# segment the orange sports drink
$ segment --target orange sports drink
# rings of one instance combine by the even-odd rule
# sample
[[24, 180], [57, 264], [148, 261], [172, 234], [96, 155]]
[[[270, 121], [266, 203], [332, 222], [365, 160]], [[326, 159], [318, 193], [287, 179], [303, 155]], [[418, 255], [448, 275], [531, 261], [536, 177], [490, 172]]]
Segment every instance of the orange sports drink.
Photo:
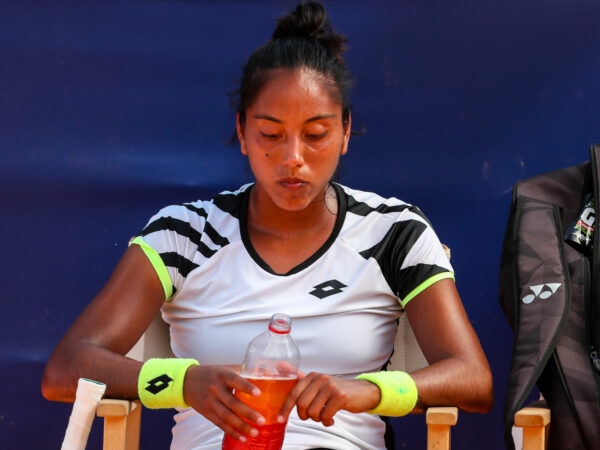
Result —
[[264, 426], [254, 426], [259, 430], [259, 434], [255, 437], [247, 436], [247, 440], [244, 444], [228, 435], [224, 436], [222, 450], [281, 450], [285, 434], [286, 423], [277, 423], [277, 416], [287, 396], [298, 381], [297, 377], [291, 378], [255, 378], [247, 377], [247, 379], [261, 390], [261, 395], [257, 397], [243, 393], [236, 392], [236, 396], [243, 402], [258, 412], [262, 414], [266, 421]]

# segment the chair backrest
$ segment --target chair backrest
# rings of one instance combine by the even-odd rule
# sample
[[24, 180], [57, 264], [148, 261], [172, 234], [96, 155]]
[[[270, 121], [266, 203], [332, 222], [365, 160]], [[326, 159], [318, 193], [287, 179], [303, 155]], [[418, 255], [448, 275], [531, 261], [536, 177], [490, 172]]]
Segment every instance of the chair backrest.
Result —
[[[401, 370], [409, 373], [429, 365], [418, 343], [414, 333], [409, 323], [406, 313], [403, 312], [400, 318], [394, 344], [394, 352], [390, 361], [390, 370]], [[449, 247], [443, 244], [444, 249], [449, 260], [451, 259], [451, 251]]]
[[166, 358], [174, 357], [170, 345], [169, 325], [163, 319], [159, 312], [145, 332], [132, 349], [126, 355], [139, 361], [145, 361], [153, 357]]
[[388, 370], [401, 370], [409, 373], [421, 368], [428, 366], [428, 363], [420, 348], [413, 331], [404, 312], [403, 312], [399, 320], [397, 331], [394, 343], [394, 352], [390, 360], [390, 365]]

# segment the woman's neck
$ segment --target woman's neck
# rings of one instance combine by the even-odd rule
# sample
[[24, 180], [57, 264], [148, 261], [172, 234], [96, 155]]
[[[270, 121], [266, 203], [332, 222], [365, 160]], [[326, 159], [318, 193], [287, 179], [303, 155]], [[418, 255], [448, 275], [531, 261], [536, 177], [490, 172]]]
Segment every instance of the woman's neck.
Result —
[[248, 209], [247, 233], [252, 246], [261, 259], [276, 273], [285, 274], [306, 261], [319, 251], [328, 240], [333, 232], [337, 218], [337, 199], [334, 188], [329, 187], [321, 198], [322, 202], [315, 202], [301, 211], [283, 211], [278, 208], [273, 209], [261, 204], [259, 199], [252, 200], [252, 192], [250, 198]]
[[338, 205], [335, 189], [329, 184], [320, 197], [301, 211], [287, 211], [280, 208], [267, 198], [260, 195], [253, 188], [250, 194], [247, 223], [249, 232], [272, 236], [281, 239], [291, 238], [295, 239], [303, 235], [310, 235], [325, 229], [328, 235], [333, 229], [336, 221]]

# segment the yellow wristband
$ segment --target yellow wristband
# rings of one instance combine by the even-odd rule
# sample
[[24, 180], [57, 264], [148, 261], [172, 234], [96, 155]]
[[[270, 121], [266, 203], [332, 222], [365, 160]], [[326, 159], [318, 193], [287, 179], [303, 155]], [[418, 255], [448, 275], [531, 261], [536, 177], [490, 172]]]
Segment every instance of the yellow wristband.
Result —
[[200, 364], [194, 359], [166, 358], [165, 359], [155, 358], [146, 361], [143, 365], [138, 378], [138, 396], [143, 405], [152, 409], [181, 407], [184, 408], [190, 407], [186, 403], [183, 396], [183, 389], [185, 374], [189, 367]]
[[364, 373], [357, 376], [356, 379], [361, 379], [369, 381], [377, 385], [381, 392], [381, 401], [377, 407], [367, 412], [384, 416], [403, 416], [408, 414], [413, 410], [416, 405], [418, 397], [418, 393], [416, 385], [413, 379], [408, 373], [401, 371], [380, 371], [382, 372]]

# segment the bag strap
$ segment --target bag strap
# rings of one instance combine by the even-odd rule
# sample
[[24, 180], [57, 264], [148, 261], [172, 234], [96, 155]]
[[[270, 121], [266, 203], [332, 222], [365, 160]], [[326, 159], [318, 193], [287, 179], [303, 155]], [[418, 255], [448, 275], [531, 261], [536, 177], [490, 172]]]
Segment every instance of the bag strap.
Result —
[[508, 448], [513, 448], [512, 433], [514, 413], [523, 406], [553, 352], [570, 306], [571, 294], [568, 264], [565, 258], [562, 231], [565, 226], [565, 217], [575, 217], [571, 205], [578, 205], [588, 164], [582, 164], [519, 181], [513, 188], [513, 200], [502, 251], [500, 279], [500, 302], [514, 335], [511, 364], [504, 410], [505, 442]]
[[[588, 340], [589, 355], [596, 374], [596, 379], [599, 380], [600, 374], [600, 230], [597, 230], [597, 218], [594, 227], [596, 229], [593, 240], [594, 244], [594, 250], [592, 260], [591, 294], [588, 298], [585, 307], [585, 313], [587, 321], [588, 333]], [[593, 145], [590, 149], [590, 162], [592, 169], [594, 201], [596, 213], [600, 208], [600, 200], [599, 196], [600, 186], [599, 176], [600, 170], [600, 145]]]

